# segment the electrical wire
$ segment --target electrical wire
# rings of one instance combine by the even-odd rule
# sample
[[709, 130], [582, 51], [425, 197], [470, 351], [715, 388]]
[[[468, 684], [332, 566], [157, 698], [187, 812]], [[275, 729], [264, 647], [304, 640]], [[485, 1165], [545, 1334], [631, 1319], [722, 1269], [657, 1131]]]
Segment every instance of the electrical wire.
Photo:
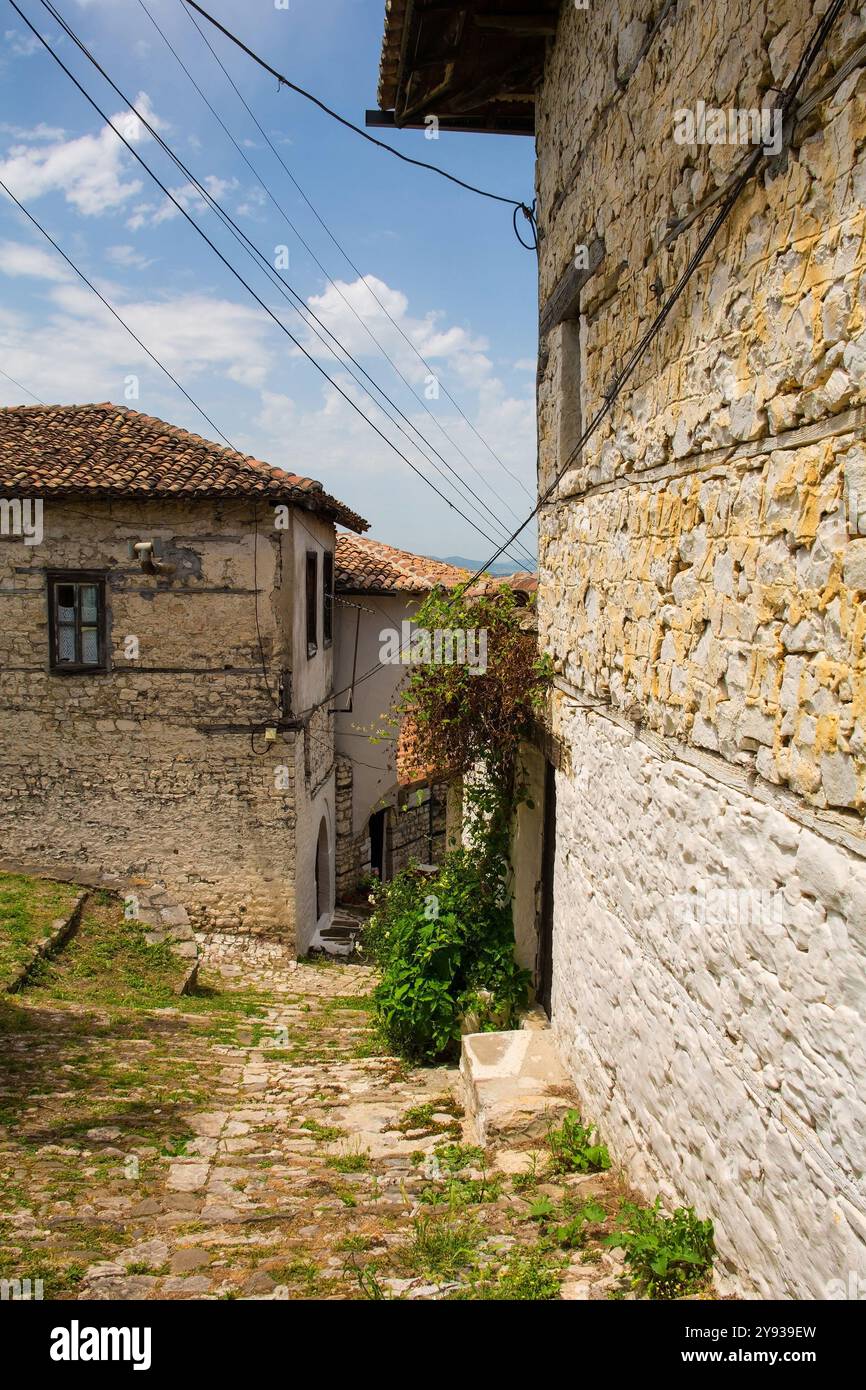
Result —
[[466, 190], [488, 199], [511, 206], [517, 211], [523, 211], [525, 215], [532, 213], [524, 202], [481, 189], [430, 163], [412, 158], [370, 135], [367, 131], [340, 115], [313, 94], [291, 81], [268, 63], [194, 0], [185, 0], [186, 3], [255, 62], [277, 80], [280, 87], [285, 86], [312, 103], [327, 115], [371, 144], [388, 152], [401, 161], [433, 172]]
[[[619, 371], [604, 394], [604, 402], [583, 432], [550, 484], [540, 496], [537, 503], [516, 534], [531, 522], [550, 498], [582, 449], [609, 413], [648, 348], [660, 331], [738, 200], [742, 191], [766, 156], [761, 146], [757, 146], [745, 164], [664, 304]], [[791, 80], [782, 91], [781, 108], [785, 116], [789, 115], [800, 89], [846, 0], [832, 0], [812, 39], [808, 44]], [[465, 594], [499, 557], [502, 551], [495, 553], [448, 597], [453, 598]], [[383, 665], [380, 661], [354, 681], [355, 687], [373, 676]], [[338, 698], [344, 691], [338, 691], [332, 698]]]
[[[439, 376], [377, 294], [303, 189], [256, 116], [192, 12], [184, 0], [177, 1], [198, 33], [274, 156], [309, 209], [329, 238], [368, 292], [381, 311], [385, 315], [427, 372], [439, 380]], [[533, 496], [522, 480], [504, 463], [465, 412], [444, 383], [440, 381], [443, 392], [468, 427], [495, 461], [532, 501]], [[440, 429], [479, 477], [483, 476], [437, 420]], [[311, 251], [310, 254], [328, 279], [328, 273]], [[371, 335], [371, 331], [350, 304], [349, 306]], [[306, 250], [310, 249], [294, 228]], [[432, 418], [436, 418], [425, 405]], [[534, 226], [534, 202], [532, 210]], [[515, 231], [517, 209], [515, 209]]]
[[[234, 136], [147, 7], [144, 0], [137, 0], [170, 51], [259, 184], [330, 285], [442, 435], [464, 460], [492, 495], [515, 519], [519, 518], [511, 505], [499, 494], [418, 393], [385, 346], [310, 246]], [[444, 394], [503, 471], [530, 497], [529, 491], [519, 477], [508, 468], [482, 436], [436, 372], [393, 316], [335, 236], [297, 180], [239, 89], [194, 15], [182, 0], [178, 0], [180, 7], [206, 47], [272, 153], [323, 229], [354, 272], [358, 280], [429, 374], [441, 387]], [[530, 557], [531, 568], [537, 562]]]
[[44, 406], [46, 403], [40, 398], [10, 375], [0, 368], [0, 373], [4, 378], [39, 404]]
[[[250, 240], [209, 192], [164, 141], [150, 123], [130, 104], [130, 108], [145, 125], [151, 134], [156, 139], [200, 193], [214, 208], [236, 235], [236, 239], [242, 238], [246, 249], [251, 249], [255, 254], [262, 267], [284, 296], [286, 288], [293, 299], [304, 313], [310, 316], [338, 345], [340, 349], [398, 413], [408, 426], [436, 456], [453, 475], [465, 494], [469, 495], [467, 499], [471, 505], [474, 500], [487, 513], [501, 534], [507, 534], [508, 524], [502, 522], [494, 511], [460, 475], [411, 420], [382, 389], [361, 364], [340, 342], [323, 321], [309, 307], [300, 295], [285, 281], [275, 273], [273, 268], [264, 255]], [[418, 402], [448, 440], [482, 479], [495, 497], [495, 491], [456, 444], [423, 400], [415, 391], [411, 384], [355, 308], [329, 274], [276, 198], [204, 92], [196, 81], [191, 72], [149, 10], [143, 0], [136, 0], [155, 28], [194, 88], [206, 105], [238, 153], [273, 204], [335, 290], [356, 318], [371, 339]], [[527, 553], [525, 547], [521, 544], [520, 549], [523, 553], [521, 563], [529, 563], [530, 567], [535, 567], [535, 559]], [[53, 5], [42, 0], [48, 10], [61, 24], [65, 25], [63, 18]], [[129, 105], [127, 96], [115, 84], [111, 83], [118, 95]], [[424, 455], [441, 476], [445, 476], [429, 456]], [[519, 519], [511, 507], [500, 498], [507, 509], [515, 519]], [[185, 9], [183, 10], [198, 30], [197, 23], [192, 15]], [[399, 430], [417, 447], [414, 440], [403, 429]], [[366, 389], [361, 382], [357, 382], [362, 390]], [[109, 82], [112, 80], [103, 72]], [[356, 381], [355, 373], [350, 373]], [[333, 349], [326, 345], [333, 354]]]
[[[82, 85], [45, 38], [33, 25], [14, 0], [8, 0], [11, 6], [106, 124], [110, 127], [140, 165], [230, 272], [294, 345], [356, 413], [366, 422], [391, 450], [409, 466], [448, 506], [488, 539], [491, 539], [480, 526], [437, 487], [375, 423], [315, 358], [252, 287], [191, 216], [187, 210], [141, 156]], [[62, 25], [98, 70], [103, 70], [62, 18], [46, 0], [41, 0], [42, 4]], [[198, 185], [206, 199], [210, 197], [203, 185]], [[185, 170], [186, 166], [172, 154], [178, 166]], [[504, 553], [510, 543], [506, 541], [500, 553]], [[244, 233], [237, 229], [240, 236], [248, 241]], [[102, 75], [114, 86], [107, 74]], [[396, 423], [388, 415], [389, 423]], [[211, 201], [218, 211], [220, 206]], [[145, 124], [144, 118], [136, 113]]]
[[[140, 347], [165, 373], [176, 387], [201, 415], [210, 426], [229, 447], [233, 447], [219, 428], [211, 418], [167, 368], [163, 365], [123, 319], [114, 307], [63, 250], [46, 229], [20, 201], [1, 178], [0, 187], [73, 271], [103, 304]], [[24, 387], [19, 388], [26, 391]]]
[[[197, 191], [205, 202], [210, 205], [245, 251], [251, 254], [283, 297], [287, 300], [319, 341], [331, 354], [342, 368], [346, 370], [361, 390], [371, 397], [374, 403], [421, 454], [448, 485], [454, 487], [434, 461], [372, 395], [330, 343], [325, 341], [309, 321], [310, 317], [321, 328], [391, 407], [419, 437], [427, 448], [433, 451], [468, 496], [467, 501], [470, 507], [476, 500], [499, 534], [507, 536], [508, 528], [484, 503], [475, 491], [466, 483], [452, 466], [425, 438], [421, 432], [356, 359], [340, 342], [338, 338], [309, 307], [292, 286], [278, 275], [264, 254], [221, 206], [210, 192], [171, 148], [151, 123], [134, 106], [72, 29], [50, 0], [41, 0], [42, 5], [51, 15], [109, 84], [118, 96], [124, 102]], [[186, 209], [182, 207], [172, 193], [158, 180], [144, 160], [136, 154], [137, 159], [196, 230], [201, 231]], [[495, 544], [496, 540], [476, 522], [458, 507], [453, 509], [486, 539]], [[519, 563], [526, 563], [525, 555], [521, 561], [516, 554], [510, 558]], [[107, 120], [102, 110], [87, 96], [98, 112]], [[433, 486], [423, 474], [418, 473], [429, 485]], [[117, 132], [125, 144], [125, 138]], [[281, 321], [275, 320], [282, 326]]]

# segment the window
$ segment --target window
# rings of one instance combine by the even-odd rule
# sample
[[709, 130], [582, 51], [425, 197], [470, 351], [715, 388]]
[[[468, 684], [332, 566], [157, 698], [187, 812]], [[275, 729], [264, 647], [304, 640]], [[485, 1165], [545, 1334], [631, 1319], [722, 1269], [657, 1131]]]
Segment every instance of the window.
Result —
[[326, 648], [331, 646], [333, 638], [334, 579], [334, 556], [332, 552], [325, 552], [323, 558], [323, 644]]
[[58, 673], [106, 670], [105, 581], [103, 576], [84, 573], [49, 574], [48, 583], [50, 649], [50, 669]]
[[317, 631], [318, 599], [318, 558], [317, 553], [307, 551], [306, 556], [306, 621], [307, 653], [309, 659], [318, 651]]

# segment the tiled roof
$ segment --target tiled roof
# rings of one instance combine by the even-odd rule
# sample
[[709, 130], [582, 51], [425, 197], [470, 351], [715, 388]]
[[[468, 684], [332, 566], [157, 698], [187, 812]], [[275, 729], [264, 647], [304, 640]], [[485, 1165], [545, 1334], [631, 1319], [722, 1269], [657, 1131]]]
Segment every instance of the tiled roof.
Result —
[[446, 563], [392, 547], [382, 542], [340, 533], [336, 541], [336, 589], [343, 592], [387, 594], [396, 593], [419, 594], [429, 592], [438, 584], [452, 587], [466, 580], [469, 572]]
[[[444, 562], [399, 549], [369, 538], [338, 533], [336, 541], [336, 590], [347, 593], [372, 593], [382, 595], [396, 593], [421, 594], [430, 592], [437, 584], [449, 588], [465, 582], [470, 577], [470, 571]], [[528, 597], [538, 589], [537, 574], [520, 572], [504, 576], [485, 576], [478, 580], [468, 592], [470, 596], [490, 595], [503, 586], [511, 587], [517, 595]]]
[[0, 496], [147, 496], [191, 499], [246, 497], [305, 507], [356, 531], [366, 530], [368, 523], [328, 493], [316, 481], [267, 464], [151, 416], [109, 403], [65, 406], [0, 407]]

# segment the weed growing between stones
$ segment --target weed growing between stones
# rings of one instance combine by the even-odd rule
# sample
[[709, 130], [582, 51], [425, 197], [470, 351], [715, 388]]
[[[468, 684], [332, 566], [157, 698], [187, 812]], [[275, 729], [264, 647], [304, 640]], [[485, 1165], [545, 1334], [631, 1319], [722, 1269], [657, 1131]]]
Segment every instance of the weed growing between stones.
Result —
[[547, 1140], [550, 1151], [550, 1171], [554, 1174], [601, 1172], [610, 1168], [610, 1158], [606, 1145], [592, 1142], [596, 1127], [592, 1124], [585, 1127], [577, 1111], [571, 1110], [566, 1113], [560, 1126], [549, 1128]]
[[641, 1207], [632, 1203], [622, 1204], [618, 1229], [604, 1240], [604, 1245], [622, 1249], [633, 1287], [643, 1296], [660, 1299], [683, 1297], [706, 1286], [710, 1277], [715, 1250], [713, 1221], [697, 1219], [693, 1208], [678, 1208], [669, 1216], [662, 1214], [658, 1196], [652, 1207]]

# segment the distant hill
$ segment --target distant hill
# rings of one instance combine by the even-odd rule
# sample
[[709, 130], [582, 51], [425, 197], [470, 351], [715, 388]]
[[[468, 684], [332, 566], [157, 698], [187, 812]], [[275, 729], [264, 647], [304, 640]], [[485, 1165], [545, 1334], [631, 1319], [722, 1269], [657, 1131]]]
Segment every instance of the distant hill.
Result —
[[[461, 556], [450, 555], [433, 557], [456, 567], [464, 568], [474, 572], [485, 562], [481, 560], [476, 560]], [[500, 560], [486, 567], [489, 572], [496, 576], [512, 574], [516, 572], [515, 566], [507, 562]]]

